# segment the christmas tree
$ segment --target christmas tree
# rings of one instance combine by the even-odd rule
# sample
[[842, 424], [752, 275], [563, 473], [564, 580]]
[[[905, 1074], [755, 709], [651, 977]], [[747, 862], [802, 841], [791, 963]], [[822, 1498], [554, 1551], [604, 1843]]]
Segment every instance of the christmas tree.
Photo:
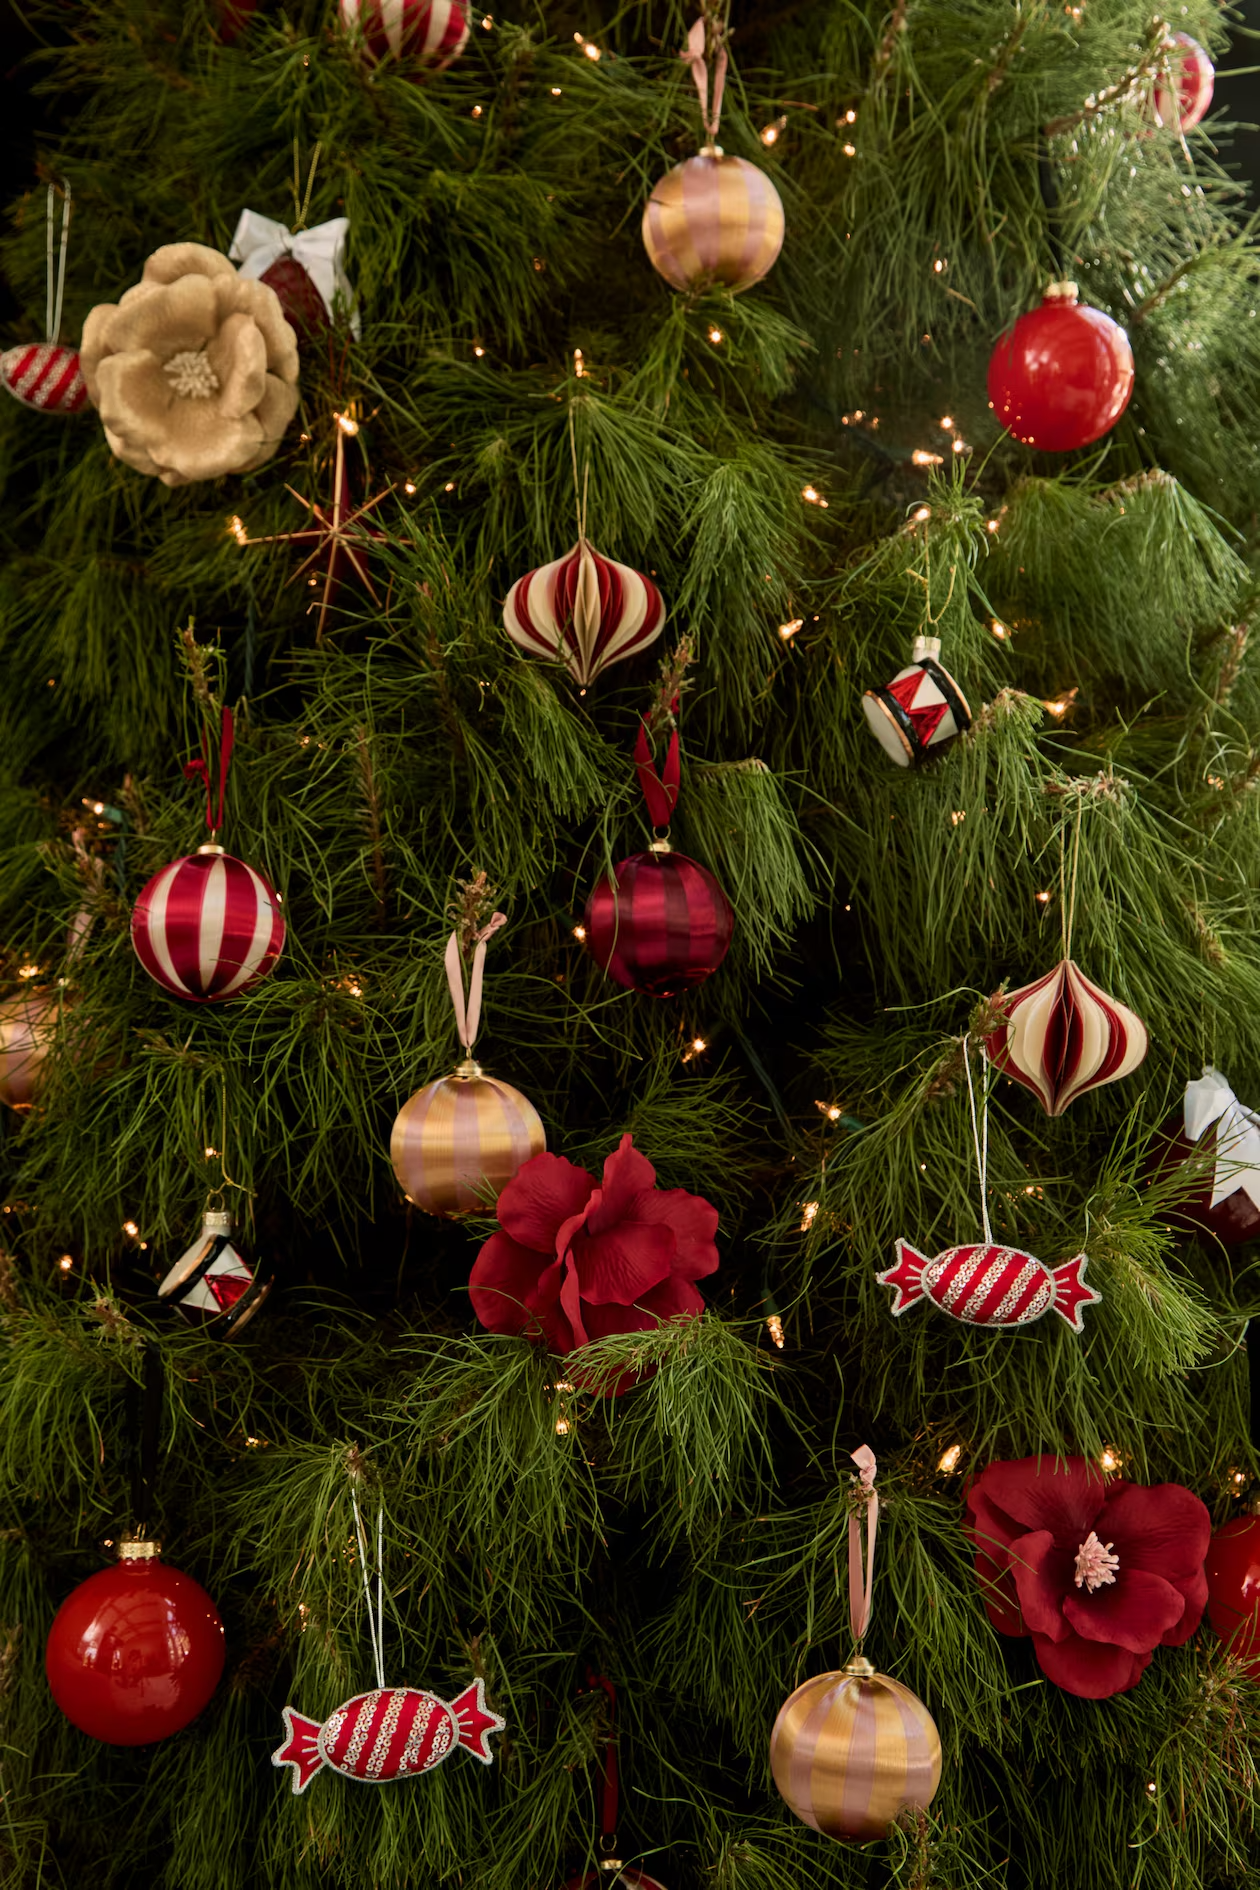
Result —
[[1254, 1429], [1245, 1342], [1260, 1205], [1260, 659], [1249, 631], [1260, 472], [1260, 287], [1256, 241], [1209, 100], [1223, 17], [1212, 0], [1161, 17], [1136, 0], [555, 5], [482, 13], [459, 0], [32, 0], [36, 73], [55, 124], [12, 199], [2, 259], [19, 296], [0, 398], [0, 1078], [4, 1167], [0, 1305], [0, 1883], [126, 1887], [784, 1890], [1260, 1885]]

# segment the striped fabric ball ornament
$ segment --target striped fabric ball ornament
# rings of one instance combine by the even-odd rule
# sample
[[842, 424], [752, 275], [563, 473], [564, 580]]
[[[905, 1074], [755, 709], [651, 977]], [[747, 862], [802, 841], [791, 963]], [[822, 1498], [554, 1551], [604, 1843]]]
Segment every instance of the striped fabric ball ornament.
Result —
[[863, 1843], [885, 1836], [902, 1810], [926, 1810], [935, 1795], [941, 1775], [941, 1745], [937, 1727], [922, 1702], [904, 1684], [876, 1672], [869, 1662], [858, 1656], [842, 1671], [817, 1676], [796, 1689], [780, 1709], [771, 1735], [770, 1756], [774, 1782], [793, 1813], [811, 1828], [841, 1841]]
[[509, 637], [528, 655], [565, 663], [577, 685], [587, 688], [604, 667], [632, 656], [658, 638], [667, 618], [663, 601], [655, 584], [640, 572], [600, 555], [583, 537], [565, 557], [526, 574], [514, 583], [504, 603], [504, 625]]
[[132, 912], [131, 940], [142, 965], [157, 982], [174, 995], [197, 1002], [220, 1002], [249, 990], [271, 971], [283, 947], [286, 931], [279, 896], [260, 873], [215, 845], [208, 845], [162, 869], [143, 889]]
[[0, 353], [0, 379], [8, 392], [24, 405], [39, 411], [66, 414], [76, 413], [85, 407], [88, 397], [78, 349], [48, 341], [17, 346]]
[[464, 49], [469, 36], [469, 21], [464, 0], [340, 0], [339, 13], [340, 23], [373, 62], [393, 58], [439, 72], [452, 64]]
[[42, 1073], [42, 1067], [57, 1029], [58, 999], [53, 992], [34, 990], [20, 993], [0, 1004], [0, 1101], [15, 1109], [27, 1109], [32, 1104]]
[[696, 987], [716, 970], [727, 953], [735, 927], [731, 905], [714, 876], [702, 865], [658, 842], [651, 850], [628, 857], [591, 891], [585, 913], [585, 944], [606, 973], [623, 986], [656, 997], [671, 997]]
[[785, 222], [781, 200], [770, 178], [755, 165], [712, 146], [668, 172], [653, 190], [643, 213], [642, 236], [651, 265], [675, 288], [686, 291], [719, 286], [738, 294], [763, 278], [777, 259], [784, 239]]
[[619, 1865], [610, 1858], [599, 1870], [568, 1879], [567, 1890], [600, 1890], [667, 1890], [659, 1881], [632, 1864]]
[[528, 1099], [507, 1083], [483, 1074], [479, 1065], [469, 1058], [451, 1075], [430, 1083], [410, 1098], [395, 1120], [389, 1150], [396, 1177], [408, 1200], [426, 1212], [448, 1218], [487, 1208], [487, 1190], [495, 1197], [525, 1162], [546, 1150], [543, 1122]]

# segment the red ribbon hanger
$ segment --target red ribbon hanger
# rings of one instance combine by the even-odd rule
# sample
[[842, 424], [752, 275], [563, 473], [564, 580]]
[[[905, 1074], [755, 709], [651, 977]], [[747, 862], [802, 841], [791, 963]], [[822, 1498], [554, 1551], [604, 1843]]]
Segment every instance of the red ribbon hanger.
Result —
[[[679, 798], [680, 784], [679, 734], [676, 727], [670, 737], [663, 769], [658, 771], [651, 751], [647, 721], [642, 719], [635, 749], [635, 767], [653, 828], [668, 828]], [[677, 713], [677, 701], [673, 710]]]
[[206, 826], [216, 836], [223, 824], [225, 790], [234, 746], [234, 717], [231, 709], [225, 704], [221, 711], [217, 768], [218, 786], [217, 809], [213, 789], [210, 729], [208, 723], [202, 726], [202, 756], [191, 759], [184, 764], [185, 779], [200, 779], [204, 785], [206, 796]]
[[615, 1852], [619, 1805], [619, 1792], [616, 1715], [616, 1691], [612, 1682], [588, 1668], [587, 1679], [589, 1689], [602, 1691], [608, 1700], [609, 1734], [605, 1750], [599, 1847], [602, 1855], [610, 1856]]

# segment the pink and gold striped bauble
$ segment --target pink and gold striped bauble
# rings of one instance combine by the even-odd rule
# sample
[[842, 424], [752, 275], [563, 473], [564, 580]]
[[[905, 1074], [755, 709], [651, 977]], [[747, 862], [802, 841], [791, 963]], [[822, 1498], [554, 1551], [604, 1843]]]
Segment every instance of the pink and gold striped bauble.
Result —
[[27, 1109], [33, 1101], [44, 1061], [56, 1030], [58, 1007], [57, 995], [47, 991], [33, 990], [20, 993], [0, 1004], [0, 1101], [16, 1109]]
[[669, 171], [654, 189], [643, 213], [642, 236], [651, 263], [674, 288], [685, 291], [719, 285], [736, 294], [758, 282], [772, 267], [782, 247], [785, 224], [781, 200], [770, 178], [755, 165], [713, 147]]
[[85, 406], [88, 398], [78, 350], [61, 344], [45, 342], [12, 347], [0, 354], [0, 380], [10, 394], [26, 406], [41, 411], [68, 414], [77, 412]]
[[597, 552], [584, 538], [565, 557], [525, 574], [513, 584], [504, 603], [504, 626], [511, 639], [530, 656], [563, 661], [577, 684], [585, 689], [605, 666], [632, 656], [659, 637], [667, 615], [659, 590], [648, 577]]
[[237, 996], [262, 980], [273, 967], [284, 945], [285, 927], [278, 895], [260, 873], [213, 844], [162, 869], [143, 889], [132, 912], [131, 939], [137, 955], [147, 972], [171, 994], [199, 1002], [221, 1001]]
[[486, 1076], [470, 1058], [451, 1075], [430, 1083], [410, 1098], [395, 1120], [389, 1150], [395, 1173], [408, 1201], [427, 1212], [449, 1218], [491, 1206], [487, 1193], [494, 1198], [525, 1162], [546, 1149], [544, 1125], [530, 1101], [508, 1083]]
[[456, 60], [468, 42], [469, 24], [464, 0], [340, 0], [339, 15], [342, 27], [359, 42], [370, 59], [377, 61], [391, 57], [433, 70], [443, 70]]
[[904, 1685], [875, 1671], [868, 1661], [858, 1656], [842, 1671], [817, 1676], [801, 1685], [781, 1707], [771, 1735], [770, 1758], [775, 1785], [795, 1815], [812, 1828], [839, 1840], [862, 1844], [885, 1835], [902, 1810], [927, 1808], [938, 1788], [941, 1771], [941, 1745], [937, 1727], [922, 1702]]

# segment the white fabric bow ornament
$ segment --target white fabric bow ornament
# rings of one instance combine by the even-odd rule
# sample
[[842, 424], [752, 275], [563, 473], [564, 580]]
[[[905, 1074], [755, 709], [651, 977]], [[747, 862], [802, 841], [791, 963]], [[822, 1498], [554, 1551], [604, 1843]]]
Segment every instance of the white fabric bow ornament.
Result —
[[332, 319], [339, 305], [348, 312], [351, 331], [357, 340], [361, 334], [361, 324], [343, 262], [349, 219], [343, 216], [294, 234], [286, 226], [245, 208], [241, 213], [228, 254], [242, 277], [260, 279], [278, 259], [291, 255], [309, 274]]
[[1196, 1145], [1211, 1126], [1216, 1127], [1216, 1156], [1211, 1207], [1218, 1206], [1241, 1188], [1260, 1210], [1260, 1116], [1239, 1103], [1227, 1080], [1211, 1066], [1205, 1066], [1202, 1078], [1187, 1084], [1184, 1101], [1184, 1123], [1186, 1138]]

